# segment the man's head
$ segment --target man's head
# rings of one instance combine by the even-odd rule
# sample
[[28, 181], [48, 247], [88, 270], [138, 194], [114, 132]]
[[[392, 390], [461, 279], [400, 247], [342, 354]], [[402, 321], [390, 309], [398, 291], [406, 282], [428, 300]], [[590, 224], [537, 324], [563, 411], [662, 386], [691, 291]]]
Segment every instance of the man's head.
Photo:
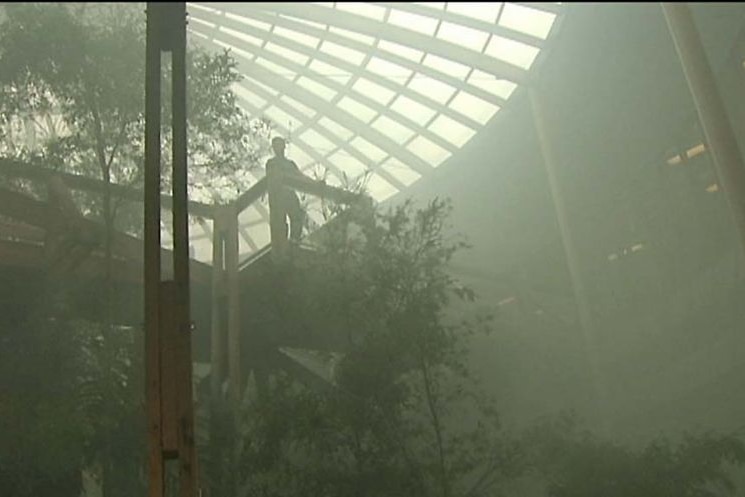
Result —
[[277, 136], [272, 139], [271, 144], [273, 150], [276, 156], [280, 157], [284, 157], [285, 149], [286, 144], [284, 138]]

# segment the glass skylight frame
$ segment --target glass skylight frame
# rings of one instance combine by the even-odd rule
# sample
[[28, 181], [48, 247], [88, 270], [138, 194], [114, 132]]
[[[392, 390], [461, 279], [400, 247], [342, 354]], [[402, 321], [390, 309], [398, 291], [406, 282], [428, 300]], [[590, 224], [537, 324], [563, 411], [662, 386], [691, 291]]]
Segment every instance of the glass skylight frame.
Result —
[[210, 49], [231, 48], [245, 78], [236, 86], [239, 104], [253, 116], [274, 118], [275, 131], [289, 139], [288, 155], [307, 171], [326, 168], [337, 184], [344, 177], [354, 180], [368, 175], [368, 192], [378, 201], [386, 200], [436, 169], [476, 135], [505, 106], [516, 88], [523, 83], [564, 8], [558, 4], [476, 3], [471, 5], [443, 2], [391, 3], [328, 2], [324, 3], [187, 3], [192, 40]]

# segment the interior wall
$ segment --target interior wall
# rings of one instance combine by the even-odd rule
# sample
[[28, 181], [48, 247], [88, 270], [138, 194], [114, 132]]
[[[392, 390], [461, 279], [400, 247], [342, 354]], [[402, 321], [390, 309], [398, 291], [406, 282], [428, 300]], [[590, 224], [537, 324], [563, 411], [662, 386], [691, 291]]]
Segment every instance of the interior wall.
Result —
[[[745, 344], [739, 331], [744, 284], [735, 276], [736, 245], [723, 194], [705, 190], [717, 179], [707, 152], [673, 167], [667, 160], [703, 142], [693, 103], [659, 4], [580, 4], [568, 5], [567, 14], [538, 68], [559, 177], [586, 285], [608, 393], [613, 430], [632, 439], [699, 426], [717, 430], [737, 429], [745, 411], [745, 394], [739, 395], [743, 367], [736, 352]], [[474, 247], [456, 261], [453, 270], [481, 294], [483, 302], [506, 315], [517, 311], [504, 304], [506, 286], [516, 289], [522, 315], [478, 347], [473, 359], [502, 400], [505, 419], [518, 423], [567, 408], [590, 417], [590, 380], [559, 230], [526, 92], [519, 88], [504, 111], [452, 159], [405, 194], [423, 200], [439, 195], [453, 200], [453, 231], [465, 234]], [[737, 4], [693, 4], [693, 9], [708, 55], [719, 79], [738, 138], [742, 139], [742, 68], [737, 35], [745, 24], [745, 8]]]

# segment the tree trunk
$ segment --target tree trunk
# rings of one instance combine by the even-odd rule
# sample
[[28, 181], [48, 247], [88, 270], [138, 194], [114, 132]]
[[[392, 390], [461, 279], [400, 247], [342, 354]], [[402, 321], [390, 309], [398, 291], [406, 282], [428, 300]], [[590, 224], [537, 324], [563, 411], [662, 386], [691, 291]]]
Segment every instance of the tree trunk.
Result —
[[442, 429], [436, 404], [431, 377], [426, 362], [422, 359], [421, 366], [422, 376], [425, 389], [425, 394], [427, 405], [432, 421], [433, 429], [435, 434], [438, 451], [438, 462], [440, 474], [440, 481], [443, 497], [450, 497], [450, 488], [444, 451], [444, 445], [442, 437]]

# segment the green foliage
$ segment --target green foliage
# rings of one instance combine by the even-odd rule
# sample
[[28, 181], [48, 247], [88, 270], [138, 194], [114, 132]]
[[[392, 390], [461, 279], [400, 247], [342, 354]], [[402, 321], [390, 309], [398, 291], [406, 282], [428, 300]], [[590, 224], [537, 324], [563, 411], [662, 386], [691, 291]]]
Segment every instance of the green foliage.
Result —
[[130, 330], [118, 330], [113, 334], [104, 335], [99, 325], [53, 318], [39, 308], [39, 314], [26, 321], [19, 322], [5, 331], [0, 339], [0, 424], [6, 428], [0, 431], [0, 487], [5, 495], [17, 497], [44, 495], [77, 496], [80, 492], [82, 469], [99, 459], [102, 450], [116, 456], [105, 460], [112, 466], [104, 470], [126, 477], [117, 482], [121, 493], [111, 492], [106, 495], [131, 495], [133, 491], [139, 491], [137, 475], [141, 466], [142, 438], [137, 435], [145, 432], [141, 412], [141, 364], [135, 362], [133, 335]]
[[745, 444], [736, 436], [706, 433], [700, 434], [687, 434], [676, 444], [665, 438], [658, 438], [640, 450], [633, 450], [610, 441], [597, 438], [579, 428], [576, 418], [563, 417], [534, 426], [527, 438], [526, 446], [531, 447], [532, 461], [537, 472], [546, 479], [548, 495], [552, 497], [587, 497], [601, 495], [609, 497], [633, 496], [640, 497], [713, 497], [734, 494], [735, 489], [727, 471], [729, 465], [742, 465], [745, 461]]
[[333, 386], [320, 390], [284, 372], [276, 371], [265, 384], [258, 380], [258, 394], [247, 403], [242, 416], [237, 461], [227, 465], [234, 468], [240, 495], [273, 496], [319, 495], [330, 496], [478, 496], [496, 487], [514, 468], [514, 448], [501, 431], [493, 402], [481, 391], [466, 367], [465, 344], [470, 335], [489, 327], [487, 318], [452, 322], [447, 313], [451, 301], [472, 296], [450, 277], [446, 266], [455, 252], [466, 247], [462, 240], [447, 237], [444, 230], [451, 206], [438, 198], [419, 210], [410, 201], [385, 213], [359, 208], [341, 214], [317, 235], [322, 248], [311, 257], [293, 257], [268, 277], [276, 283], [267, 299], [268, 317], [273, 330], [294, 330], [304, 338], [345, 353], [333, 375]]
[[[15, 4], [6, 6], [6, 19], [0, 25], [0, 123], [6, 134], [5, 147], [0, 147], [0, 155], [20, 157], [33, 162], [124, 184], [139, 184], [142, 179], [144, 140], [145, 4], [120, 4]], [[267, 151], [269, 124], [262, 120], [253, 120], [237, 106], [231, 86], [241, 80], [229, 53], [208, 54], [197, 47], [189, 47], [187, 54], [188, 123], [192, 196], [199, 199], [232, 198], [249, 185], [245, 170], [259, 166], [260, 157]], [[25, 143], [7, 146], [9, 125], [25, 119], [35, 122], [37, 130], [49, 128], [51, 120], [57, 122], [35, 147]], [[163, 78], [163, 157], [167, 172], [169, 156], [170, 80]], [[170, 60], [164, 57], [164, 73], [169, 73]]]

